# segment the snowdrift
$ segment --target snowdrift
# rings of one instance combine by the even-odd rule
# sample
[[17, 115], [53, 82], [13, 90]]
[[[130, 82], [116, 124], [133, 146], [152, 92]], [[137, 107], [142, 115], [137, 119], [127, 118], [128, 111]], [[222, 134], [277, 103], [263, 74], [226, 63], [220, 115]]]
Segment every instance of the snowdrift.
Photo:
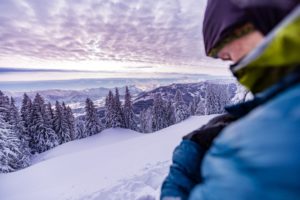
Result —
[[174, 149], [180, 142], [182, 136], [201, 126], [209, 120], [212, 116], [198, 116], [196, 117], [191, 117], [183, 122], [151, 134], [141, 134], [130, 130], [122, 129], [108, 129], [99, 134], [88, 138], [67, 143], [37, 156], [33, 159], [33, 165], [25, 169], [12, 173], [0, 175], [0, 198], [4, 200], [79, 200], [83, 199], [100, 200], [150, 200], [158, 199], [161, 184], [169, 169], [172, 153]]

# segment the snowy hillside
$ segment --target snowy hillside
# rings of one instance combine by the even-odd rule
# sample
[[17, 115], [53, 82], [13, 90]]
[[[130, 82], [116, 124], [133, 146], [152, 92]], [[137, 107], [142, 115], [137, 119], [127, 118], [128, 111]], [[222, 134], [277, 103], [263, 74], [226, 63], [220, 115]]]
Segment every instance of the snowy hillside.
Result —
[[209, 120], [212, 116], [200, 116], [196, 117], [191, 117], [183, 122], [151, 134], [141, 134], [133, 131], [122, 129], [109, 129], [104, 131], [100, 134], [83, 139], [67, 143], [41, 154], [36, 157], [32, 166], [16, 172], [7, 174], [0, 174], [0, 191], [1, 199], [10, 200], [74, 200], [81, 200], [85, 199], [98, 200], [133, 200], [158, 199], [160, 186], [169, 169], [170, 161], [173, 150], [179, 143], [182, 136], [201, 126]]
[[162, 98], [166, 100], [173, 99], [175, 95], [177, 90], [181, 91], [184, 102], [188, 105], [194, 100], [192, 99], [199, 97], [205, 99], [207, 94], [207, 86], [211, 84], [222, 85], [226, 85], [228, 90], [228, 94], [231, 98], [235, 95], [237, 91], [238, 85], [236, 81], [232, 79], [217, 79], [213, 80], [208, 80], [195, 83], [177, 83], [166, 86], [162, 86], [154, 89], [150, 91], [146, 91], [141, 93], [135, 98], [133, 102], [134, 112], [139, 114], [141, 110], [146, 109], [153, 105], [153, 102], [155, 94], [161, 94]]

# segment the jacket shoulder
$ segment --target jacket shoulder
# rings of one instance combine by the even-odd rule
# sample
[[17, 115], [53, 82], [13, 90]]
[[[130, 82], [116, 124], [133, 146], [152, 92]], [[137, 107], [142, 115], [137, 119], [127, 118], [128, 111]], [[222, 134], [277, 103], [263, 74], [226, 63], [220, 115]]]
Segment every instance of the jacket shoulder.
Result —
[[224, 129], [224, 130], [216, 140], [210, 152], [216, 152], [220, 146], [228, 146], [228, 150], [232, 147], [243, 149], [257, 145], [266, 145], [274, 141], [279, 140], [278, 142], [282, 144], [283, 140], [292, 141], [296, 137], [300, 137], [297, 133], [300, 132], [300, 84], [295, 86], [278, 95], [268, 102], [256, 108], [246, 116]]
[[[204, 159], [202, 168], [204, 183], [199, 189], [199, 193], [211, 199], [280, 199], [284, 193], [287, 199], [296, 199], [300, 194], [300, 182], [295, 174], [299, 174], [300, 164], [300, 83], [282, 93], [277, 96], [265, 104], [257, 108], [240, 120], [231, 125], [222, 131], [221, 135], [215, 140], [213, 145]], [[197, 187], [193, 193], [197, 194]], [[285, 185], [285, 189], [279, 187]], [[236, 191], [234, 194], [230, 191]], [[213, 191], [220, 191], [217, 193]], [[295, 190], [290, 189], [295, 188]]]

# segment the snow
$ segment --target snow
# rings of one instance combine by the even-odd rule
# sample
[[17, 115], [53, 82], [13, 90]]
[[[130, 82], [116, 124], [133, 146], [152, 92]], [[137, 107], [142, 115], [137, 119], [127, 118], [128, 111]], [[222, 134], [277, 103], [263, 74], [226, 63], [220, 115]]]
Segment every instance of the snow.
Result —
[[173, 150], [179, 144], [182, 137], [193, 130], [198, 128], [208, 121], [212, 116], [193, 116], [182, 122], [151, 134], [142, 134], [129, 130], [117, 128], [118, 129], [108, 129], [99, 134], [83, 139], [67, 143], [36, 156], [31, 167], [12, 173], [0, 175], [0, 189], [1, 199], [10, 200], [89, 200], [153, 200], [158, 199], [161, 184], [168, 172]]
[[108, 145], [110, 145], [141, 136], [144, 134], [140, 134], [127, 129], [123, 129], [117, 128], [115, 129], [107, 129], [100, 133], [102, 134], [97, 134], [89, 137], [78, 140], [77, 140], [60, 145], [57, 147], [49, 151], [40, 154], [35, 157], [32, 162], [34, 164], [57, 157], [66, 155], [67, 154], [73, 154], [84, 151], [90, 150]]

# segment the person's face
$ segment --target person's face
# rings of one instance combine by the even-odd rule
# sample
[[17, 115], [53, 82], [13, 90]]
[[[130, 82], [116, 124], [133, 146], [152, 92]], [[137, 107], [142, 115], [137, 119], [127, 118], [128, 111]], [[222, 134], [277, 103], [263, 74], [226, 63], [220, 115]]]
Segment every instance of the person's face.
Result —
[[218, 53], [218, 57], [223, 60], [229, 60], [234, 62], [238, 62], [240, 60], [256, 47], [263, 39], [264, 37], [261, 32], [257, 31], [254, 31], [240, 38], [234, 40], [224, 46]]

